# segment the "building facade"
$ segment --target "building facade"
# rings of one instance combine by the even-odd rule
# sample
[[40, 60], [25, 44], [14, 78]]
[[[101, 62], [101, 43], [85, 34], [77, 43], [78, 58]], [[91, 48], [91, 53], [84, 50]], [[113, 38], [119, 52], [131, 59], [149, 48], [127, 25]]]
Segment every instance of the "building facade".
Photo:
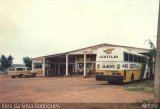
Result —
[[150, 49], [146, 49], [140, 48], [132, 47], [117, 45], [109, 44], [103, 43], [105, 44], [101, 44], [84, 48], [67, 52], [58, 54], [51, 55], [34, 58], [32, 60], [32, 70], [37, 71], [38, 76], [39, 75], [48, 76], [58, 76], [63, 75], [67, 76], [74, 75], [82, 75], [85, 77], [90, 74], [94, 74], [95, 73], [96, 57], [97, 51], [99, 48], [106, 47], [122, 47], [130, 51], [137, 52], [135, 53], [147, 54], [149, 50]]

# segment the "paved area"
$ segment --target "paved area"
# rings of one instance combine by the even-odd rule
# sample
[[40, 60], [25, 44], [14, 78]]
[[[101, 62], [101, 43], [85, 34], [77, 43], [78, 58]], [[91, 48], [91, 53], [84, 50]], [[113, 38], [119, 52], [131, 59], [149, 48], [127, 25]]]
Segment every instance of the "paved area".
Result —
[[0, 71], [0, 75], [4, 74], [4, 72], [2, 71]]
[[0, 102], [11, 102], [9, 103], [16, 102], [33, 102], [46, 103], [44, 102], [50, 103], [54, 103], [52, 102], [59, 103], [134, 103], [141, 100], [149, 99], [153, 99], [153, 94], [146, 93], [140, 92], [136, 92], [128, 91], [124, 90], [123, 85], [111, 85], [106, 83], [108, 82], [103, 82], [97, 81], [93, 78], [72, 77], [60, 77], [48, 78], [44, 77], [26, 78], [17, 78], [13, 79], [9, 77], [4, 77], [0, 76]]

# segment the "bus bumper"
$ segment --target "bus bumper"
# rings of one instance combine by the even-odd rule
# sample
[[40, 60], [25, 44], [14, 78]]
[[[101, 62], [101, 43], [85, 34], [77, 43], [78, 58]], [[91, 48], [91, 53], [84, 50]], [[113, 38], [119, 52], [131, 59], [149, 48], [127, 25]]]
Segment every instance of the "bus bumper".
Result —
[[123, 76], [117, 76], [103, 75], [96, 75], [96, 80], [99, 81], [104, 81], [117, 82], [123, 82]]

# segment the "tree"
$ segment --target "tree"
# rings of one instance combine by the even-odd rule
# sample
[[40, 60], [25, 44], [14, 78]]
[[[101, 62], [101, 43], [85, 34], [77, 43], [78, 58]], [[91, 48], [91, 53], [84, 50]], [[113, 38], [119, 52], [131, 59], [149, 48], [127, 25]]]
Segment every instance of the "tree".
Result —
[[26, 56], [27, 57], [23, 57], [23, 61], [26, 67], [29, 67], [31, 70], [32, 66], [32, 58], [30, 58]]
[[155, 62], [156, 52], [156, 48], [152, 40], [149, 39], [144, 42], [147, 42], [150, 47], [150, 49], [147, 55], [150, 57], [150, 62], [149, 60], [150, 68], [150, 73], [151, 71], [150, 75], [151, 79], [154, 79], [154, 70]]
[[1, 55], [1, 60], [0, 58], [1, 66], [1, 67], [5, 69], [9, 67], [11, 67], [11, 66], [13, 62], [13, 58], [10, 54], [8, 57], [6, 57], [3, 55]]
[[152, 58], [155, 57], [156, 57], [156, 48], [152, 40], [149, 39], [145, 41], [149, 43], [148, 44], [150, 47], [150, 49], [148, 53], [148, 56]]
[[13, 57], [10, 55], [9, 55], [7, 60], [8, 62], [8, 67], [11, 67], [13, 62]]

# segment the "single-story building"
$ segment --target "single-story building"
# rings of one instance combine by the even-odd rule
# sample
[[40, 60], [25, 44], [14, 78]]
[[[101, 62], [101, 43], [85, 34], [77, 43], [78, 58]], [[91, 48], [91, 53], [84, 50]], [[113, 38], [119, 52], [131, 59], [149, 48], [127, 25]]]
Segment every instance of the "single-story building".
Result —
[[38, 75], [49, 76], [56, 76], [63, 75], [67, 76], [72, 75], [82, 75], [86, 76], [88, 74], [93, 74], [95, 73], [96, 57], [97, 51], [99, 48], [106, 47], [110, 47], [108, 46], [115, 47], [122, 47], [130, 51], [137, 52], [135, 53], [147, 54], [149, 50], [149, 49], [140, 48], [134, 47], [125, 46], [109, 44], [104, 43], [102, 44], [96, 45], [88, 47], [62, 53], [50, 55], [38, 57], [32, 59], [32, 70], [37, 71]]

